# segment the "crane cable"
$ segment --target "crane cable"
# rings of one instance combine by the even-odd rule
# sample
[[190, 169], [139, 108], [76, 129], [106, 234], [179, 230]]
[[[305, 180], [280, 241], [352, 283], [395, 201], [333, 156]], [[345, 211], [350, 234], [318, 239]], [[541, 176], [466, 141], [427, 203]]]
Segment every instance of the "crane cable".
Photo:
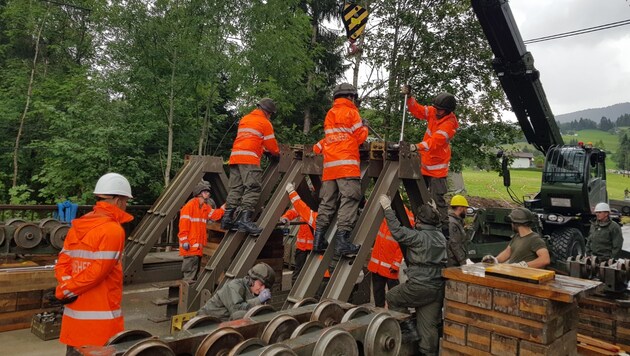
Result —
[[622, 26], [630, 24], [630, 19], [628, 19], [619, 21], [605, 24], [577, 30], [540, 37], [527, 40], [524, 41], [524, 44], [529, 44], [541, 42], [563, 38], [575, 36], [590, 33], [613, 28]]

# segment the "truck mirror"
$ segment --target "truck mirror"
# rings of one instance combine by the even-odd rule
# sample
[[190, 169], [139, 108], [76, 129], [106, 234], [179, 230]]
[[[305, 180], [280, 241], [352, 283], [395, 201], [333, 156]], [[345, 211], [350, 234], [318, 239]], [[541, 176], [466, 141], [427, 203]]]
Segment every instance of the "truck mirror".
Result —
[[503, 179], [503, 183], [505, 187], [509, 187], [511, 184], [510, 176], [510, 172], [508, 166], [509, 160], [507, 156], [503, 156], [502, 161], [501, 168], [501, 172]]

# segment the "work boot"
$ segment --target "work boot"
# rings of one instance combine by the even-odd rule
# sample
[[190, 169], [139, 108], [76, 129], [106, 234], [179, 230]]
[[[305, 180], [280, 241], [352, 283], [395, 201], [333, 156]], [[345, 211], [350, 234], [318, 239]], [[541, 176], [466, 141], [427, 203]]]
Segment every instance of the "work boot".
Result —
[[328, 246], [328, 243], [325, 237], [326, 232], [328, 227], [324, 227], [320, 228], [319, 226], [315, 229], [314, 234], [313, 249], [312, 251], [316, 253], [324, 253]]
[[338, 230], [335, 235], [336, 243], [335, 250], [335, 254], [345, 256], [350, 255], [354, 255], [358, 253], [360, 246], [352, 244], [349, 240], [350, 235], [350, 231]]
[[419, 339], [419, 335], [415, 324], [415, 320], [411, 319], [400, 322], [402, 339], [402, 343], [408, 343], [413, 342]]
[[234, 226], [234, 222], [232, 216], [234, 212], [235, 208], [226, 208], [224, 212], [224, 214], [221, 220], [221, 229], [228, 231], [229, 230]]
[[241, 214], [240, 218], [238, 222], [238, 232], [246, 232], [254, 236], [258, 235], [262, 232], [262, 228], [260, 228], [253, 222], [251, 220], [254, 211], [248, 210], [243, 210]]

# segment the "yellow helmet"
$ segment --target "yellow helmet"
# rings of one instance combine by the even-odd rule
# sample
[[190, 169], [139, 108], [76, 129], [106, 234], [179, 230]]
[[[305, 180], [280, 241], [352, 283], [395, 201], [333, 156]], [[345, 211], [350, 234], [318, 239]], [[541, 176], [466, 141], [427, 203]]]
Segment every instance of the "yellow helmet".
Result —
[[468, 203], [465, 197], [461, 195], [454, 195], [451, 200], [450, 205], [451, 206], [456, 207], [460, 206], [465, 207], [469, 207]]

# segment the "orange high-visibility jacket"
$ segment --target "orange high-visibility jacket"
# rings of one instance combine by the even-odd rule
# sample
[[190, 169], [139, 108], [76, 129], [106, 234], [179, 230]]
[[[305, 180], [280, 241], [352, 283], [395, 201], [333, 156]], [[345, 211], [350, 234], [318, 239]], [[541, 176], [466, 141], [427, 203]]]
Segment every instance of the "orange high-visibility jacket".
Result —
[[[296, 191], [292, 191], [289, 195], [289, 197], [294, 206], [295, 211], [298, 213], [300, 218], [308, 224], [308, 226], [302, 225], [300, 228], [300, 232], [302, 228], [306, 226], [307, 230], [309, 225], [314, 230], [316, 227], [317, 212], [312, 210], [308, 205], [304, 202]], [[309, 228], [309, 233], [311, 233], [310, 248], [307, 250], [312, 250], [313, 244], [313, 236]], [[328, 269], [327, 269], [324, 276], [326, 278], [330, 278], [330, 273]], [[324, 257], [320, 254], [319, 258], [320, 260]], [[299, 231], [298, 233], [298, 240], [299, 238]], [[297, 242], [296, 247], [297, 249]]]
[[407, 101], [407, 105], [412, 115], [420, 120], [427, 120], [427, 129], [423, 138], [423, 141], [417, 144], [418, 150], [421, 156], [421, 171], [423, 175], [440, 178], [448, 176], [448, 170], [451, 157], [451, 151], [450, 142], [453, 138], [459, 125], [456, 117], [453, 112], [438, 120], [436, 115], [437, 111], [435, 107], [419, 105], [413, 97], [409, 97]]
[[324, 124], [325, 137], [312, 147], [315, 153], [324, 155], [322, 179], [325, 181], [343, 178], [356, 178], [360, 177], [360, 163], [359, 146], [367, 139], [368, 133], [368, 128], [364, 126], [359, 114], [358, 110], [353, 102], [345, 98], [339, 98], [334, 100], [333, 106], [327, 113]]
[[240, 120], [237, 133], [237, 137], [234, 141], [229, 161], [229, 165], [236, 164], [247, 164], [260, 165], [260, 160], [263, 153], [263, 148], [275, 155], [279, 155], [279, 149], [271, 122], [266, 117], [263, 111], [259, 109], [255, 109]]
[[[313, 247], [313, 241], [314, 237], [310, 227], [306, 224], [299, 225], [295, 247], [302, 251], [311, 251]], [[299, 221], [303, 221], [295, 209], [288, 209], [282, 217], [290, 221], [296, 220]]]
[[97, 202], [92, 212], [74, 220], [65, 240], [63, 249], [59, 254], [55, 270], [55, 276], [58, 282], [55, 293], [57, 299], [65, 299], [79, 296], [74, 302], [65, 305], [61, 327], [60, 342], [75, 347], [86, 345], [103, 346], [112, 335], [124, 330], [124, 322], [121, 310], [123, 276], [121, 260], [125, 241], [125, 232], [121, 224], [132, 221], [134, 217], [115, 206], [105, 202]]
[[[385, 220], [384, 219], [379, 229], [372, 251], [371, 257], [367, 267], [369, 271], [390, 279], [398, 279], [399, 275], [399, 272], [403, 257], [402, 252], [399, 245], [392, 236]], [[410, 210], [405, 207], [406, 212], [412, 226], [414, 226], [414, 217]]]
[[[211, 214], [213, 209], [205, 202], [200, 205], [198, 197], [194, 197], [184, 205], [180, 211], [179, 228], [178, 236], [179, 238], [179, 254], [182, 256], [203, 256], [203, 248], [207, 242], [207, 220], [211, 218]], [[188, 251], [183, 249], [183, 243], [189, 243], [190, 246]]]

